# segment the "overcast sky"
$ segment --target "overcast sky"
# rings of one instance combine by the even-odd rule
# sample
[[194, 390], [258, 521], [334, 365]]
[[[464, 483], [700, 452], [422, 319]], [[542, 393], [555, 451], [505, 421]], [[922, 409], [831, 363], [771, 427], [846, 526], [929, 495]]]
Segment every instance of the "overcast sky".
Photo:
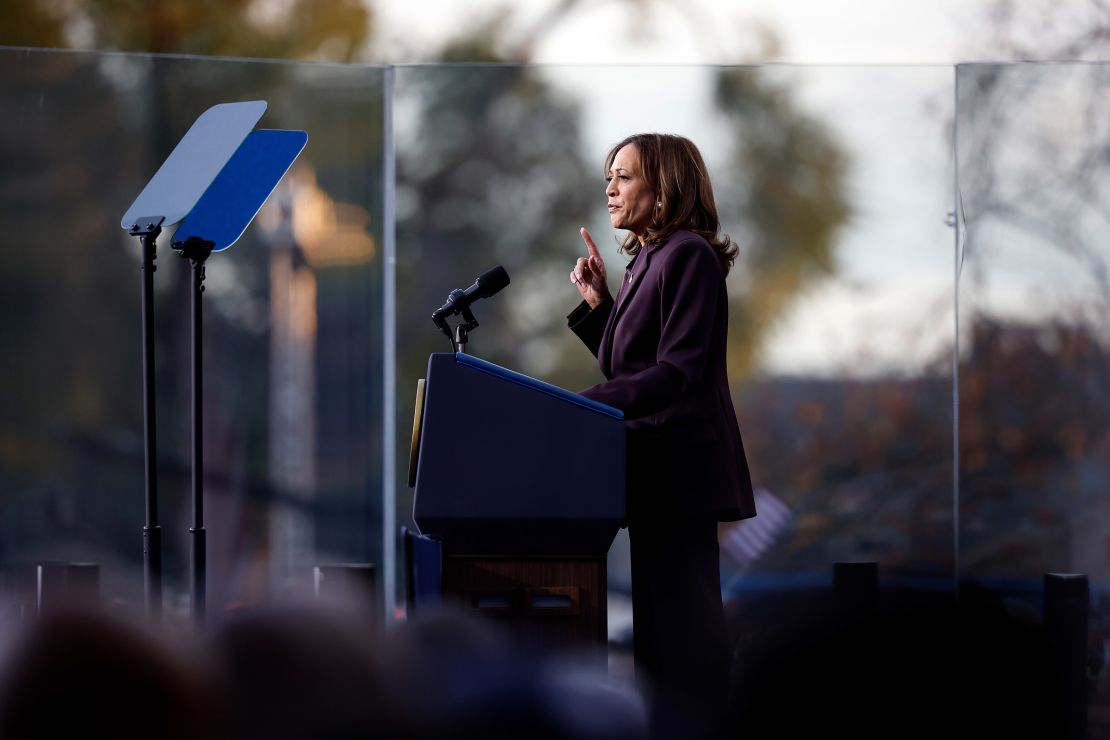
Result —
[[[827, 64], [855, 63], [930, 64], [980, 59], [987, 50], [974, 42], [974, 29], [981, 28], [992, 0], [767, 0], [757, 1], [655, 0], [638, 13], [626, 2], [603, 0], [574, 11], [562, 21], [545, 29], [533, 60], [544, 63], [736, 63], [747, 60]], [[461, 29], [496, 15], [509, 15], [511, 28], [528, 27], [555, 5], [555, 0], [508, 1], [504, 0], [389, 0], [374, 4], [379, 50], [416, 58]], [[761, 44], [762, 29], [772, 30], [781, 40], [781, 50], [769, 55]], [[1085, 0], [1059, 0], [1057, 8], [1086, 5]]]

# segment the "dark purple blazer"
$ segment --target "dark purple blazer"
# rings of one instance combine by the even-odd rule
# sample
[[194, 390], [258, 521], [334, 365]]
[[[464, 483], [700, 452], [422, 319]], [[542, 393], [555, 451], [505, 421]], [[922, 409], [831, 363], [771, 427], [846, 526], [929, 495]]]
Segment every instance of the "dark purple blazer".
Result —
[[723, 271], [718, 256], [706, 240], [690, 231], [677, 231], [662, 245], [645, 247], [630, 261], [615, 300], [607, 300], [592, 311], [584, 301], [568, 317], [569, 325], [598, 358], [600, 368], [607, 380], [582, 392], [585, 396], [625, 411], [628, 432], [626, 489], [629, 519], [684, 514], [713, 514], [722, 522], [755, 516], [752, 486], [726, 375], [727, 296]]

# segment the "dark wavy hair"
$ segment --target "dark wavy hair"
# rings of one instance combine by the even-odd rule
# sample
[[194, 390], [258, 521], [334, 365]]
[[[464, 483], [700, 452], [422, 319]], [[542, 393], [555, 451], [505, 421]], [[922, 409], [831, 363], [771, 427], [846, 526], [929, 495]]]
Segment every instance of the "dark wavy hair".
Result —
[[[628, 136], [610, 149], [605, 160], [605, 172], [607, 177], [618, 151], [630, 144], [635, 144], [639, 151], [642, 174], [660, 206], [654, 209], [651, 221], [646, 230], [645, 242], [661, 244], [677, 230], [691, 231], [705, 238], [714, 249], [726, 276], [734, 262], [739, 250], [727, 234], [722, 234], [710, 179], [700, 151], [692, 141], [677, 135], [648, 133]], [[636, 235], [630, 233], [619, 249], [634, 256], [642, 246]]]

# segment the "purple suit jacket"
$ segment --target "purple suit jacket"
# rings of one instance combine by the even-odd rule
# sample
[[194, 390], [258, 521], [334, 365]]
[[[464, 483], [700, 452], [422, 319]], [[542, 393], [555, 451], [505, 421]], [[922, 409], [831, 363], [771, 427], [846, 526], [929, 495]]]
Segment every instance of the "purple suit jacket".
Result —
[[626, 488], [629, 519], [684, 514], [714, 514], [721, 521], [731, 521], [756, 515], [749, 472], [726, 375], [727, 296], [723, 272], [716, 254], [706, 240], [689, 231], [677, 231], [662, 245], [645, 247], [631, 260], [615, 300], [608, 300], [592, 311], [584, 301], [568, 317], [569, 325], [598, 358], [600, 368], [607, 380], [582, 392], [586, 396], [625, 411], [628, 431]]

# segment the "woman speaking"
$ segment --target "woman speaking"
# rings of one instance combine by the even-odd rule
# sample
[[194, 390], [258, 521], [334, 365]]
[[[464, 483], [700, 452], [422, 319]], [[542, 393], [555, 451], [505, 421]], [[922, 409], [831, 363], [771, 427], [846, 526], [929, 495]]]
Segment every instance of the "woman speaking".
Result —
[[615, 299], [610, 295], [605, 264], [588, 230], [580, 230], [589, 256], [579, 258], [569, 277], [584, 300], [568, 317], [570, 327], [596, 356], [606, 381], [583, 391], [583, 395], [623, 410], [627, 421], [627, 518], [631, 552], [635, 662], [651, 682], [654, 737], [709, 737], [723, 714], [732, 655], [721, 600], [717, 523], [755, 516], [750, 478], [726, 374], [727, 299], [725, 278], [739, 250], [721, 233], [711, 185], [701, 154], [690, 140], [673, 135], [641, 134], [625, 138], [610, 150], [605, 161], [608, 209], [612, 227], [630, 232], [620, 249], [631, 256]]

